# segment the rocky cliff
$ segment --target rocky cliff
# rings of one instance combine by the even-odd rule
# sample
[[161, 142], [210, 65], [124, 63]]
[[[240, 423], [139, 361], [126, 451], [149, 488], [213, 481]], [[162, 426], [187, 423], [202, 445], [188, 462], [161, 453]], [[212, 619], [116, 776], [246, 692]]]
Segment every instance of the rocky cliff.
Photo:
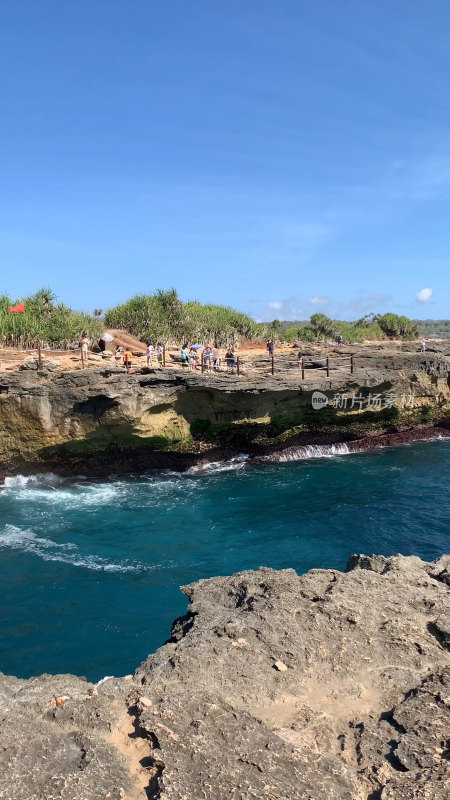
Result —
[[351, 556], [346, 573], [318, 569], [300, 577], [292, 570], [243, 572], [228, 578], [213, 578], [182, 588], [190, 602], [187, 614], [174, 623], [171, 639], [138, 668], [134, 676], [106, 680], [96, 688], [71, 675], [43, 676], [26, 681], [0, 675], [0, 797], [6, 800], [142, 800], [146, 797], [167, 800], [307, 800], [443, 800], [450, 797], [450, 556], [428, 564], [414, 557]]
[[[259, 457], [290, 448], [314, 443], [353, 442], [355, 447], [371, 445], [377, 436], [392, 436], [448, 424], [450, 412], [449, 358], [444, 354], [385, 353], [367, 349], [355, 354], [355, 370], [332, 368], [328, 379], [323, 371], [307, 371], [303, 380], [298, 369], [285, 370], [270, 376], [243, 369], [241, 375], [192, 373], [177, 369], [141, 369], [129, 376], [115, 365], [62, 372], [48, 368], [40, 372], [30, 369], [0, 372], [0, 474], [51, 470], [62, 473], [100, 474], [165, 466], [183, 468], [203, 459], [212, 460], [243, 452]], [[321, 392], [329, 404], [316, 411], [312, 405], [313, 392]]]

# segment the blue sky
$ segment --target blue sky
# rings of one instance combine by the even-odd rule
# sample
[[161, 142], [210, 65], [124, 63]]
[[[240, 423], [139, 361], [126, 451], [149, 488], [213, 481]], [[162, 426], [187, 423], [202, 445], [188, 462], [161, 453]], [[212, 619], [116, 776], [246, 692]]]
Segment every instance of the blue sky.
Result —
[[48, 284], [64, 302], [87, 310], [110, 307], [135, 293], [176, 286], [182, 298], [230, 304], [260, 319], [304, 318], [318, 310], [348, 320], [370, 311], [393, 311], [421, 318], [450, 316], [450, 99], [450, 4], [445, 0], [367, 0], [307, 0], [110, 0], [101, 3], [94, 0], [16, 0], [0, 5], [0, 288], [15, 298]]

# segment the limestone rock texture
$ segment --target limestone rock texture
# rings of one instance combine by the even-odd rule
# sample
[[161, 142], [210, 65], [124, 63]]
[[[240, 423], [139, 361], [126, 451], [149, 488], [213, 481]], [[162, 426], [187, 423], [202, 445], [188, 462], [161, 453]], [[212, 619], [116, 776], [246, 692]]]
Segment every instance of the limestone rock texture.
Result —
[[94, 689], [81, 677], [44, 675], [27, 681], [0, 675], [0, 798], [7, 800], [90, 800], [156, 798], [163, 800], [406, 800], [447, 800], [450, 796], [450, 646], [448, 637], [450, 613], [450, 556], [428, 564], [415, 557], [351, 556], [346, 572], [316, 569], [300, 577], [291, 569], [277, 571], [266, 568], [201, 581], [181, 588], [190, 600], [186, 615], [174, 622], [170, 640], [140, 665], [133, 676], [106, 680]]
[[[42, 372], [32, 369], [0, 372], [0, 477], [20, 472], [56, 472], [60, 474], [106, 474], [164, 467], [186, 468], [202, 460], [217, 460], [244, 452], [256, 457], [289, 447], [340, 442], [362, 442], [363, 449], [378, 437], [443, 425], [443, 431], [450, 431], [450, 355], [446, 352], [427, 353], [385, 352], [362, 348], [354, 352], [355, 374], [349, 372], [349, 357], [339, 350], [327, 379], [325, 371], [306, 372], [304, 382], [298, 369], [284, 369], [284, 356], [276, 361], [280, 372], [270, 375], [267, 361], [267, 374], [251, 372], [243, 367], [240, 375], [221, 373], [204, 374], [172, 369], [141, 368], [127, 376], [120, 366], [103, 364], [84, 370], [57, 371], [46, 367]], [[325, 392], [330, 401], [339, 394], [366, 398], [366, 406], [342, 409], [330, 407], [317, 413], [312, 407], [313, 391]], [[367, 397], [386, 394], [400, 398], [414, 397], [413, 408], [367, 407]]]

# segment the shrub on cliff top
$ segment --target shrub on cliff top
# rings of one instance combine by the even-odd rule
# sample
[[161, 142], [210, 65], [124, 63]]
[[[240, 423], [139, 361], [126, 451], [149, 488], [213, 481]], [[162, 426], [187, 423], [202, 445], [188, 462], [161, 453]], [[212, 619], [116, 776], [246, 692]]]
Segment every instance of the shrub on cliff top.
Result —
[[141, 339], [148, 341], [179, 344], [184, 340], [191, 342], [195, 340], [206, 343], [215, 343], [222, 345], [235, 344], [240, 337], [253, 338], [258, 334], [258, 326], [251, 318], [228, 307], [211, 304], [201, 304], [196, 301], [183, 303], [179, 298], [175, 289], [167, 291], [159, 290], [153, 295], [138, 295], [105, 313], [105, 323], [107, 327], [124, 329]]
[[353, 323], [343, 321], [333, 320], [320, 312], [311, 316], [310, 325], [298, 326], [293, 326], [287, 329], [283, 337], [287, 341], [292, 341], [296, 339], [309, 342], [334, 339], [341, 333], [345, 342], [352, 343], [389, 338], [414, 339], [419, 336], [419, 328], [415, 323], [406, 317], [388, 313], [382, 316], [374, 314], [368, 314]]
[[124, 329], [138, 338], [154, 341], [166, 341], [172, 338], [177, 339], [182, 338], [187, 324], [187, 315], [183, 305], [175, 290], [172, 289], [168, 291], [159, 290], [153, 295], [137, 295], [125, 302], [105, 312], [104, 320], [106, 327]]
[[[56, 302], [56, 297], [49, 288], [45, 288], [28, 297], [13, 300], [6, 295], [0, 296], [0, 342], [4, 345], [24, 347], [59, 347], [64, 348], [76, 345], [82, 333], [85, 332], [94, 339], [98, 337], [102, 331], [104, 323], [83, 312], [74, 311], [64, 304]], [[7, 309], [18, 303], [25, 303], [25, 313], [8, 313]]]
[[388, 338], [394, 338], [413, 339], [419, 337], [419, 328], [415, 323], [404, 315], [400, 316], [392, 313], [386, 313], [378, 318], [378, 324]]

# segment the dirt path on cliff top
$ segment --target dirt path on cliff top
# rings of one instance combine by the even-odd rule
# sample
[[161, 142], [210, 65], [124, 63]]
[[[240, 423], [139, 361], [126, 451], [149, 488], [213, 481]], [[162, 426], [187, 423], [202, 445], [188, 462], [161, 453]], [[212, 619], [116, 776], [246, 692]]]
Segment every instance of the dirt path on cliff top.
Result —
[[150, 796], [149, 791], [157, 772], [157, 767], [153, 766], [152, 749], [148, 738], [140, 732], [136, 716], [131, 711], [124, 702], [117, 702], [113, 704], [115, 709], [114, 725], [111, 733], [105, 736], [105, 741], [113, 746], [126, 758], [131, 778], [135, 788], [126, 794], [125, 800], [141, 800]]
[[[359, 356], [366, 352], [370, 355], [389, 356], [398, 353], [418, 353], [418, 342], [405, 343], [401, 342], [371, 342], [363, 345], [345, 346], [342, 352], [343, 357], [354, 351]], [[146, 366], [146, 343], [138, 338], [121, 329], [106, 329], [114, 338], [106, 347], [108, 353], [113, 354], [117, 345], [133, 352], [135, 367]], [[62, 372], [82, 369], [79, 349], [64, 351], [43, 349], [43, 357], [57, 361], [56, 371]], [[28, 356], [37, 356], [37, 350], [20, 350], [8, 347], [0, 347], [0, 371], [17, 370]], [[253, 362], [259, 358], [263, 362], [268, 362], [267, 345], [259, 342], [250, 342], [244, 339], [236, 352], [242, 358], [250, 358]], [[296, 368], [297, 348], [290, 343], [276, 343], [276, 357], [290, 358], [293, 369], [292, 376], [297, 375]], [[323, 359], [324, 355], [339, 356], [333, 343], [304, 345], [307, 352], [313, 353]], [[431, 340], [428, 340], [429, 348], [427, 355], [434, 354], [447, 359], [450, 354], [450, 345], [442, 347], [443, 342], [436, 340], [431, 346]], [[179, 347], [167, 347], [166, 352], [166, 365], [170, 367], [179, 367], [178, 361]], [[104, 365], [101, 354], [90, 352], [88, 361], [85, 367], [94, 368]], [[348, 369], [345, 363], [344, 372]], [[223, 354], [226, 348], [222, 348]], [[121, 364], [120, 358], [117, 363]]]

